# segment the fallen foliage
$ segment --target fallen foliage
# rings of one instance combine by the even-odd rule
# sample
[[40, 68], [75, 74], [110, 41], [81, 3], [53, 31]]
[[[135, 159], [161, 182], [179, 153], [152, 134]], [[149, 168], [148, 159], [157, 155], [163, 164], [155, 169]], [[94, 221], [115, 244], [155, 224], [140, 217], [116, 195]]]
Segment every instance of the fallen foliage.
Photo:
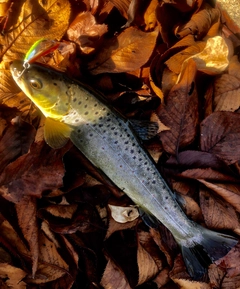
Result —
[[[170, 232], [161, 224], [156, 228], [150, 228], [145, 225], [132, 201], [97, 169], [69, 142], [59, 150], [51, 149], [45, 142], [43, 136], [44, 119], [36, 108], [24, 94], [20, 92], [9, 71], [9, 63], [16, 59], [23, 59], [32, 44], [41, 38], [60, 42], [55, 51], [36, 60], [46, 64], [90, 85], [104, 94], [108, 102], [129, 119], [157, 122], [159, 127], [153, 138], [145, 140], [144, 144], [156, 163], [160, 171], [175, 192], [177, 199], [190, 219], [211, 229], [240, 235], [239, 213], [240, 209], [240, 142], [239, 85], [240, 81], [239, 46], [239, 22], [236, 26], [227, 13], [225, 4], [213, 6], [212, 1], [196, 0], [148, 0], [113, 0], [107, 1], [41, 0], [9, 1], [0, 2], [0, 218], [0, 287], [18, 289], [57, 288], [61, 289], [88, 288], [152, 289], [157, 288], [171, 289], [178, 288], [195, 289], [226, 288], [240, 288], [239, 245], [209, 267], [208, 275], [203, 281], [194, 281], [189, 277], [178, 247]], [[229, 7], [229, 15], [233, 10], [232, 3]]]

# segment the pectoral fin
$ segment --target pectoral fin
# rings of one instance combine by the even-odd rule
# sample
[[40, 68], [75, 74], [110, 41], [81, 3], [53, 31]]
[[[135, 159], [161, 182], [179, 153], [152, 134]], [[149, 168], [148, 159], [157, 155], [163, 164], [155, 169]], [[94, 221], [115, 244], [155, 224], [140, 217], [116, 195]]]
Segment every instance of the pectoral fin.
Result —
[[67, 142], [70, 136], [72, 129], [71, 127], [70, 127], [66, 124], [55, 120], [50, 118], [46, 118], [45, 126], [44, 131], [44, 137], [47, 144], [51, 147], [55, 149], [63, 147]]

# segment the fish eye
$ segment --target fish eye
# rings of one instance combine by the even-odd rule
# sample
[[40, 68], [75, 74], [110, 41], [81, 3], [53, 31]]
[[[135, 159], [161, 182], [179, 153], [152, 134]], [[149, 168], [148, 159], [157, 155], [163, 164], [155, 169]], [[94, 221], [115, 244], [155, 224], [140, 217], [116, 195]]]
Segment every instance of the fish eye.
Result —
[[30, 82], [31, 87], [35, 89], [41, 89], [42, 87], [42, 82], [40, 80], [36, 79], [31, 79]]

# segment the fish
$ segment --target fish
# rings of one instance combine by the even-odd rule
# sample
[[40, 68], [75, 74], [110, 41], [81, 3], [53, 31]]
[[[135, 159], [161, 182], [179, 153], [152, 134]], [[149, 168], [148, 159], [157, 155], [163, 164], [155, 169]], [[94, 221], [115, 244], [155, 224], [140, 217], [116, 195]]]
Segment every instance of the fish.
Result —
[[93, 165], [100, 170], [138, 206], [150, 220], [155, 219], [167, 227], [180, 247], [184, 262], [191, 277], [195, 280], [200, 280], [205, 277], [210, 264], [224, 256], [237, 244], [238, 240], [233, 236], [210, 230], [201, 226], [187, 217], [178, 203], [172, 191], [160, 173], [151, 157], [142, 145], [142, 141], [138, 135], [139, 127], [135, 129], [136, 124], [124, 117], [106, 102], [105, 97], [87, 85], [78, 81], [69, 78], [64, 74], [34, 62], [26, 68], [22, 60], [14, 60], [10, 66], [11, 73], [15, 81], [21, 89], [33, 102], [39, 108], [46, 118], [44, 132], [45, 141], [51, 147], [55, 149], [62, 147], [70, 139], [74, 145], [78, 148]]

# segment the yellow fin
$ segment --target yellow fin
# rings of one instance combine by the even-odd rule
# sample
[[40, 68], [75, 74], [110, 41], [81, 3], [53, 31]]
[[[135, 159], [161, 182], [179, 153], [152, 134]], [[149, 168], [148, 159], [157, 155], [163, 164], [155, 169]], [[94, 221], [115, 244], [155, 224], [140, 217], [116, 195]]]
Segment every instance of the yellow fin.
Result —
[[51, 147], [55, 149], [63, 147], [67, 142], [70, 136], [72, 129], [71, 127], [70, 127], [66, 124], [59, 121], [57, 121], [51, 118], [46, 118], [44, 132], [44, 137], [47, 144]]

